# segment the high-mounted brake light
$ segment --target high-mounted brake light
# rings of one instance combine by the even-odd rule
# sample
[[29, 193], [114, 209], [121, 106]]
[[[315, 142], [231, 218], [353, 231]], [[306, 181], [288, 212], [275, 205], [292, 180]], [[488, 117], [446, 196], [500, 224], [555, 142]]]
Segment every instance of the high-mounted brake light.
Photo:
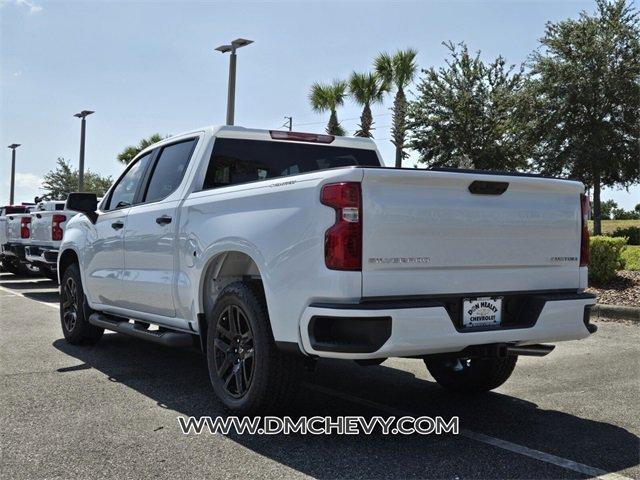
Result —
[[325, 264], [329, 269], [358, 271], [362, 269], [362, 212], [361, 189], [360, 182], [345, 182], [325, 185], [321, 192], [321, 203], [335, 209], [336, 213], [336, 220], [334, 225], [325, 232]]
[[66, 216], [59, 214], [54, 214], [52, 217], [52, 240], [57, 241], [62, 240], [63, 236], [63, 230], [61, 224], [66, 221]]
[[589, 234], [588, 225], [589, 213], [590, 209], [589, 198], [585, 194], [581, 194], [580, 198], [581, 204], [581, 213], [582, 219], [581, 224], [582, 230], [581, 239], [580, 262], [580, 267], [588, 266], [589, 260]]
[[296, 132], [270, 130], [271, 139], [280, 140], [297, 141], [319, 143], [328, 144], [333, 142], [335, 138], [333, 135], [319, 134]]
[[22, 239], [28, 239], [30, 236], [30, 229], [31, 217], [27, 216], [29, 217], [22, 217], [21, 219], [21, 223], [20, 234]]

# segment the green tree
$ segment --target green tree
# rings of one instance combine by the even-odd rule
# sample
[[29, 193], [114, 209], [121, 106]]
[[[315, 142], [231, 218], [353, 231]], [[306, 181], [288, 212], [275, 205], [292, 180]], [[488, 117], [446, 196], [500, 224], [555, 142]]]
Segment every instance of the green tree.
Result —
[[[78, 181], [79, 173], [77, 169], [72, 168], [70, 162], [62, 158], [58, 158], [56, 168], [48, 172], [44, 175], [41, 188], [45, 193], [42, 197], [54, 200], [65, 200], [69, 193], [78, 191]], [[99, 196], [103, 196], [111, 185], [112, 181], [111, 176], [103, 177], [96, 173], [90, 171], [86, 171], [84, 177], [84, 191], [94, 193]]]
[[163, 137], [158, 133], [156, 133], [147, 138], [144, 138], [139, 142], [137, 146], [128, 146], [118, 155], [117, 160], [125, 164], [129, 163], [143, 150], [151, 145], [160, 141], [168, 136]]
[[[640, 219], [640, 211], [632, 210], [626, 211], [621, 208], [614, 208], [612, 211], [612, 216], [614, 220], [635, 220]], [[605, 202], [604, 201], [603, 206]]]
[[373, 137], [372, 132], [374, 123], [370, 105], [377, 103], [381, 103], [385, 93], [388, 89], [388, 85], [384, 82], [380, 76], [373, 72], [363, 73], [353, 72], [349, 80], [349, 93], [353, 100], [359, 105], [363, 107], [362, 113], [360, 119], [359, 129], [355, 132], [355, 136], [362, 137]]
[[592, 188], [594, 207], [594, 234], [601, 235], [601, 187], [606, 186], [628, 186], [640, 180], [640, 61], [640, 34], [638, 13], [623, 0], [611, 2], [598, 0], [596, 12], [592, 15], [582, 12], [578, 18], [547, 24], [541, 48], [533, 54], [529, 101], [531, 105], [529, 133], [534, 144], [532, 155], [536, 165], [543, 173], [568, 175], [581, 181]]
[[344, 100], [347, 94], [347, 82], [340, 80], [335, 80], [330, 84], [324, 84], [317, 82], [313, 84], [309, 95], [309, 99], [312, 109], [319, 113], [330, 112], [330, 117], [326, 128], [326, 132], [331, 135], [344, 136], [346, 132], [339, 122], [336, 109], [344, 104]]
[[394, 86], [396, 91], [392, 110], [393, 114], [391, 131], [393, 144], [396, 148], [395, 163], [396, 168], [402, 167], [402, 160], [408, 156], [404, 150], [407, 128], [407, 101], [404, 89], [412, 82], [417, 70], [417, 66], [415, 62], [417, 51], [410, 49], [398, 51], [392, 55], [385, 53], [379, 54], [374, 61], [375, 70], [387, 86]]
[[614, 210], [618, 209], [618, 205], [614, 200], [610, 199], [601, 203], [601, 215], [603, 219], [611, 219], [611, 216]]
[[410, 146], [420, 154], [419, 162], [424, 163], [431, 167], [473, 168], [485, 170], [515, 170], [526, 166], [527, 150], [519, 131], [519, 101], [524, 82], [522, 68], [514, 72], [514, 66], [508, 66], [501, 56], [487, 64], [480, 59], [480, 51], [471, 56], [465, 43], [456, 45], [450, 42], [444, 44], [451, 54], [444, 67], [425, 69], [418, 83], [416, 98], [409, 107]]

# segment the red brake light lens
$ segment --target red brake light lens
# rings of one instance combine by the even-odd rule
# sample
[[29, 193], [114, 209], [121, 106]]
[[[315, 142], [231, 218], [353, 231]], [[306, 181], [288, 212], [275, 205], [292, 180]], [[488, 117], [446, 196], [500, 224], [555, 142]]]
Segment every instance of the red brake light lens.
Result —
[[328, 269], [358, 271], [362, 270], [362, 216], [361, 187], [359, 182], [345, 182], [325, 185], [322, 189], [321, 196], [321, 203], [335, 209], [336, 213], [336, 223], [325, 232], [325, 263]]
[[588, 266], [589, 260], [589, 239], [590, 239], [588, 227], [588, 222], [590, 209], [589, 198], [585, 194], [581, 194], [580, 198], [581, 202], [581, 212], [582, 220], [581, 224], [582, 228], [581, 242], [580, 259], [580, 267]]
[[66, 221], [66, 216], [59, 214], [54, 214], [52, 218], [52, 240], [57, 241], [62, 240], [63, 236], [63, 230], [60, 224]]
[[28, 239], [30, 236], [30, 229], [31, 217], [22, 217], [21, 219], [21, 223], [20, 234], [22, 239]]
[[333, 135], [319, 134], [296, 132], [270, 130], [271, 139], [280, 140], [299, 141], [317, 143], [321, 143], [328, 144], [333, 142], [335, 138]]

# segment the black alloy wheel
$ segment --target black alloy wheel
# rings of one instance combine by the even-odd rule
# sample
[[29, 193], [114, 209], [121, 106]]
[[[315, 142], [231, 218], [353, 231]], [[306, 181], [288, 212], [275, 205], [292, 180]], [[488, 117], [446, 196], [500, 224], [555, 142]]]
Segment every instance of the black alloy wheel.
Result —
[[213, 346], [216, 372], [218, 376], [222, 380], [225, 391], [234, 398], [239, 398], [246, 394], [252, 382], [254, 369], [254, 339], [251, 326], [244, 312], [236, 305], [228, 305], [219, 316], [216, 326], [216, 333]]

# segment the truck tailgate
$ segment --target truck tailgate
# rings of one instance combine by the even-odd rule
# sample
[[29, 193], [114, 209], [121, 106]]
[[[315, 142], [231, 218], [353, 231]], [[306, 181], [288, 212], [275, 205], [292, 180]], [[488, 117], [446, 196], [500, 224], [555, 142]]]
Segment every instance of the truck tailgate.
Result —
[[21, 239], [21, 219], [24, 217], [30, 217], [29, 212], [24, 214], [12, 214], [7, 216], [7, 225], [6, 229], [7, 235], [7, 243], [25, 243], [28, 239]]
[[7, 220], [6, 216], [2, 216], [1, 218], [0, 216], [0, 245], [4, 245], [7, 241]]
[[51, 224], [53, 212], [42, 211], [31, 214], [31, 243], [42, 246], [53, 243], [51, 235]]
[[[580, 196], [584, 187], [578, 182], [522, 176], [509, 176], [421, 170], [365, 169], [362, 187], [363, 205], [363, 297], [485, 293], [569, 289], [578, 288], [580, 283], [579, 266], [581, 231], [581, 215]], [[470, 193], [469, 186], [474, 182], [508, 182], [507, 190], [500, 194]]]

